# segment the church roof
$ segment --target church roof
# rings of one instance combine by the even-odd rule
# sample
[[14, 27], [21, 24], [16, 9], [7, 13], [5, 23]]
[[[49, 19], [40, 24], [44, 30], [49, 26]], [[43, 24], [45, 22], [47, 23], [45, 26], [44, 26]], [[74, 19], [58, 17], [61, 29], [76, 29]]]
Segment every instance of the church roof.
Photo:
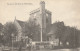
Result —
[[25, 22], [18, 20], [16, 20], [23, 29]]

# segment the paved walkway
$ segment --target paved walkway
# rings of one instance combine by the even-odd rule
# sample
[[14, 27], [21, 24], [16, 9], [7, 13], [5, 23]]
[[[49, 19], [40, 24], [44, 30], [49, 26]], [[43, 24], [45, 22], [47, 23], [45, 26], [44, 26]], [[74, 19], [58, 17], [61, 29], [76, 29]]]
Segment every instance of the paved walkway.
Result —
[[57, 49], [55, 50], [32, 50], [35, 51], [80, 51], [80, 49]]
[[[29, 50], [32, 51], [80, 51], [80, 48], [76, 48], [78, 49], [62, 49], [50, 50], [46, 49], [48, 50], [44, 49], [46, 50]], [[26, 49], [27, 50], [20, 50], [23, 51], [30, 51]], [[13, 50], [14, 51], [19, 51], [17, 50]], [[0, 51], [1, 51], [1, 50], [0, 49]], [[11, 50], [11, 51], [12, 51], [12, 50]]]

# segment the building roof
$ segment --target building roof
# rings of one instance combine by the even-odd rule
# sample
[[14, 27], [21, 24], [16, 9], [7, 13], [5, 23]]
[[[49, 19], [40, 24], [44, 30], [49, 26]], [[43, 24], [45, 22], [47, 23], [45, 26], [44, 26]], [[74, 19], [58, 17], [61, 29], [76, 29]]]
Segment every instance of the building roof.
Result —
[[16, 20], [23, 29], [25, 22], [18, 20]]

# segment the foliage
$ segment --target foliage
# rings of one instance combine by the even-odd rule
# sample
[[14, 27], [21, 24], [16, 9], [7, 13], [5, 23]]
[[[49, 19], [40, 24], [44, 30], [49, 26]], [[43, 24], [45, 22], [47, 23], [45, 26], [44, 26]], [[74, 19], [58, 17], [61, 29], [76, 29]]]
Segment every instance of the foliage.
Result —
[[[25, 35], [26, 36], [27, 36], [32, 39], [34, 40], [38, 39], [40, 36], [39, 37], [40, 33], [40, 28], [38, 24], [36, 24], [36, 22], [32, 20], [28, 20], [30, 21], [26, 22], [24, 27], [23, 32]], [[34, 37], [37, 36], [38, 38]]]
[[3, 26], [0, 22], [0, 33], [2, 31], [3, 27]]
[[15, 37], [17, 33], [17, 29], [15, 25], [11, 22], [6, 22], [8, 23], [4, 24], [3, 32], [4, 36], [3, 37], [4, 43], [8, 43], [11, 42], [12, 38], [12, 35], [13, 33]]
[[52, 26], [54, 27], [52, 28], [54, 32], [55, 36], [55, 37], [59, 39], [59, 44], [61, 40], [61, 42], [62, 42], [65, 47], [67, 45], [66, 42], [69, 42], [69, 46], [71, 47], [75, 47], [79, 45], [80, 45], [80, 37], [79, 39], [80, 34], [80, 30], [79, 30], [75, 27], [66, 26], [65, 27], [64, 22], [55, 22]]
[[2, 33], [3, 25], [0, 23], [0, 43], [2, 43], [2, 36], [3, 38]]

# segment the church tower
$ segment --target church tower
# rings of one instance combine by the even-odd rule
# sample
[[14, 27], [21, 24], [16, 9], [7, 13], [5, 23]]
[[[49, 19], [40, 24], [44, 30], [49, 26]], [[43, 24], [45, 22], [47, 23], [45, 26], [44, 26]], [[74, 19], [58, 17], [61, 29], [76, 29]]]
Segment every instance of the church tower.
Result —
[[37, 20], [35, 21], [37, 25], [38, 24], [39, 24], [41, 29], [41, 36], [40, 34], [41, 38], [40, 37], [41, 41], [46, 41], [47, 37], [48, 36], [46, 36], [49, 28], [48, 28], [51, 24], [51, 12], [46, 9], [45, 8], [45, 3], [46, 2], [42, 1], [40, 3], [40, 8], [37, 9], [30, 12], [30, 20]]

